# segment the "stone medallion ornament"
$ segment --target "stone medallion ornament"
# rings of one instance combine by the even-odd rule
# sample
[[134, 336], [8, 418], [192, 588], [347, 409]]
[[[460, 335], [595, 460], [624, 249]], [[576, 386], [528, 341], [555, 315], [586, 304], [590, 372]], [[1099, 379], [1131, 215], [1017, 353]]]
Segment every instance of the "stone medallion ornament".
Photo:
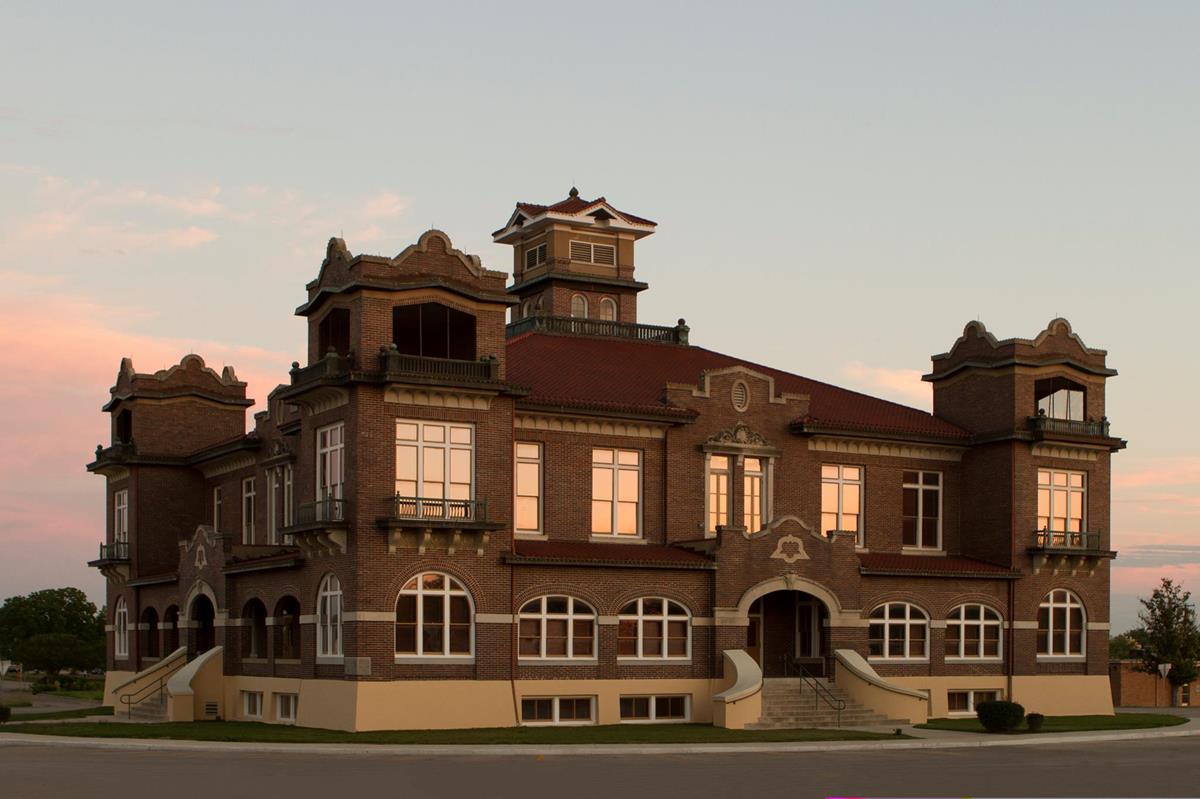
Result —
[[790, 534], [786, 534], [778, 539], [776, 547], [770, 558], [779, 559], [790, 565], [799, 560], [806, 560], [810, 558], [805, 550], [803, 541], [798, 537]]

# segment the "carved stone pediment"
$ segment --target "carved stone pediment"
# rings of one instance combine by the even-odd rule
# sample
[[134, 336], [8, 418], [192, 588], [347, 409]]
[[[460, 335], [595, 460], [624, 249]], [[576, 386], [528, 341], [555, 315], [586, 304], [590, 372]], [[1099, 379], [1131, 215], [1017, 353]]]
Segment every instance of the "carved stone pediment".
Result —
[[770, 446], [764, 437], [742, 422], [737, 422], [733, 427], [718, 431], [707, 438], [707, 443], [712, 444], [740, 446], [761, 448]]

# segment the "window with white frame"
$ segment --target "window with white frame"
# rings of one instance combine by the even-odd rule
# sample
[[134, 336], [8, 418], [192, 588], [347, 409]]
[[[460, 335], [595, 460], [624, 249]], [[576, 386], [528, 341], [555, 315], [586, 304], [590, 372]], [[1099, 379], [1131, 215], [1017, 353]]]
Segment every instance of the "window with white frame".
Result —
[[122, 544], [128, 542], [128, 489], [115, 491], [113, 496], [114, 518], [113, 530], [115, 543]]
[[401, 515], [422, 518], [448, 518], [473, 519], [473, 493], [474, 425], [414, 420], [396, 420], [396, 481], [395, 486], [398, 508]]
[[242, 544], [254, 544], [256, 495], [255, 488], [255, 478], [249, 477], [242, 480]]
[[223, 493], [220, 485], [213, 488], [212, 496], [213, 512], [213, 528], [215, 532], [221, 531], [223, 510]]
[[543, 596], [525, 603], [520, 610], [518, 619], [519, 629], [519, 657], [523, 659], [594, 659], [596, 655], [596, 613], [588, 604], [576, 598], [565, 596]]
[[1037, 530], [1048, 532], [1049, 538], [1048, 545], [1068, 546], [1078, 545], [1085, 528], [1086, 486], [1086, 475], [1080, 472], [1052, 469], [1039, 469], [1037, 492], [1038, 502]]
[[996, 701], [1000, 698], [1000, 691], [995, 689], [988, 690], [954, 690], [948, 691], [947, 696], [948, 713], [952, 715], [974, 715], [979, 705], [985, 702]]
[[859, 466], [832, 464], [823, 464], [821, 468], [821, 508], [822, 532], [827, 534], [834, 531], [851, 532], [856, 534], [857, 546], [865, 546], [864, 532], [862, 523], [863, 507], [863, 468]]
[[343, 512], [340, 501], [343, 497], [343, 489], [345, 469], [345, 456], [344, 423], [339, 422], [317, 430], [316, 453], [316, 498], [320, 504], [317, 511], [319, 520], [340, 520]]
[[114, 658], [119, 659], [124, 659], [128, 657], [129, 651], [129, 635], [128, 608], [124, 598], [120, 597], [117, 601], [114, 613]]
[[585, 319], [588, 317], [588, 301], [586, 297], [580, 294], [576, 294], [571, 297], [570, 306], [570, 317]]
[[293, 525], [294, 521], [294, 500], [293, 477], [293, 466], [290, 464], [284, 466], [282, 470], [283, 486], [282, 524], [285, 528]]
[[547, 259], [547, 243], [542, 243], [535, 246], [528, 247], [525, 252], [525, 268], [531, 268], [546, 263]]
[[343, 594], [339, 579], [334, 574], [327, 574], [321, 583], [318, 596], [316, 624], [317, 628], [317, 656], [327, 658], [341, 658], [343, 654], [342, 641], [342, 604]]
[[254, 691], [242, 691], [242, 705], [243, 717], [254, 719], [261, 719], [262, 715], [263, 693]]
[[928, 655], [928, 616], [922, 609], [905, 602], [892, 602], [878, 607], [870, 614], [868, 637], [870, 657], [884, 659], [926, 659]]
[[999, 612], [988, 606], [977, 603], [966, 603], [954, 608], [948, 616], [945, 637], [945, 658], [950, 659], [999, 659], [1001, 655], [1002, 637], [1002, 620]]
[[616, 265], [616, 248], [612, 245], [591, 243], [580, 241], [570, 241], [569, 245], [571, 261], [610, 266]]
[[594, 709], [595, 697], [524, 697], [521, 701], [521, 722], [526, 725], [571, 724], [588, 724], [593, 722], [595, 716]]
[[707, 531], [709, 535], [715, 535], [718, 527], [728, 525], [729, 521], [729, 494], [731, 463], [731, 458], [727, 455], [709, 454], [707, 461], [707, 489], [706, 493], [707, 515]]
[[1086, 640], [1086, 618], [1083, 604], [1076, 594], [1066, 589], [1056, 589], [1047, 594], [1040, 603], [1038, 619], [1037, 650], [1038, 658], [1073, 657], [1084, 657]]
[[542, 482], [543, 468], [542, 455], [543, 449], [541, 443], [523, 442], [516, 442], [514, 455], [515, 459], [514, 474], [514, 531], [518, 533], [537, 534], [542, 533]]
[[748, 532], [760, 531], [768, 517], [769, 498], [768, 493], [769, 483], [767, 473], [769, 463], [766, 459], [758, 457], [745, 457], [743, 464], [743, 525]]
[[617, 316], [617, 311], [616, 304], [613, 299], [606, 297], [601, 299], [599, 303], [598, 318], [603, 321], [615, 321]]
[[690, 695], [664, 695], [662, 696], [621, 696], [619, 700], [620, 721], [629, 723], [644, 722], [686, 722], [690, 716]]
[[942, 511], [941, 472], [915, 471], [904, 471], [902, 477], [903, 483], [902, 516], [902, 543], [904, 547], [935, 550], [941, 550]]
[[459, 581], [443, 573], [427, 572], [412, 577], [401, 590], [397, 601], [395, 632], [397, 657], [469, 657], [473, 655], [473, 608], [470, 595]]
[[593, 449], [592, 456], [592, 534], [601, 536], [638, 537], [641, 533], [641, 453], [635, 450]]
[[628, 603], [622, 608], [618, 617], [618, 659], [690, 659], [690, 614], [682, 605], [661, 597], [643, 597]]
[[284, 693], [278, 693], [274, 695], [276, 700], [276, 720], [282, 723], [295, 723], [298, 712], [298, 694]]

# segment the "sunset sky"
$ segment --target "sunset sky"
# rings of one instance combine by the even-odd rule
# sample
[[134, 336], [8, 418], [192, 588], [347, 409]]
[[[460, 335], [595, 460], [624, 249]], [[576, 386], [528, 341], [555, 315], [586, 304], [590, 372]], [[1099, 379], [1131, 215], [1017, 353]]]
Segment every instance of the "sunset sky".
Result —
[[1105, 3], [680, 3], [82, 4], [6, 3], [0, 66], [0, 395], [8, 411], [0, 425], [0, 596], [73, 584], [102, 601], [102, 578], [84, 565], [104, 535], [103, 481], [82, 468], [109, 430], [101, 408], [123, 355], [150, 372], [197, 351], [212, 366], [233, 365], [260, 402], [304, 350], [304, 322], [293, 315], [332, 235], [343, 235], [352, 251], [394, 255], [433, 225], [494, 269], [510, 270], [510, 252], [489, 240], [517, 200], [553, 202], [572, 186], [659, 222], [658, 233], [638, 246], [642, 320], [667, 324], [686, 316], [697, 344], [926, 408], [931, 394], [918, 377], [974, 318], [1000, 336], [1034, 336], [1053, 316], [1067, 316], [1088, 345], [1110, 351], [1109, 418], [1130, 447], [1113, 460], [1114, 630], [1134, 625], [1137, 596], [1167, 575], [1200, 593], [1200, 413], [1195, 409], [1200, 236], [1200, 5]]

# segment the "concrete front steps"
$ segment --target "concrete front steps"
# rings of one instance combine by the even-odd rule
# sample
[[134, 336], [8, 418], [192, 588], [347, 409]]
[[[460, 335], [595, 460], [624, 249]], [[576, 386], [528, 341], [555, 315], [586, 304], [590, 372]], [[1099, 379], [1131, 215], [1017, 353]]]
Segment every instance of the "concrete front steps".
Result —
[[120, 720], [128, 720], [147, 723], [166, 721], [166, 706], [165, 701], [161, 700], [157, 694], [129, 707], [119, 703], [114, 707], [114, 717]]
[[749, 725], [747, 729], [789, 729], [831, 727], [841, 727], [904, 726], [910, 724], [908, 720], [890, 719], [854, 701], [834, 684], [822, 678], [816, 679], [832, 696], [846, 703], [840, 714], [825, 699], [824, 692], [818, 697], [812, 687], [799, 678], [764, 678], [762, 693], [762, 717], [758, 723]]

